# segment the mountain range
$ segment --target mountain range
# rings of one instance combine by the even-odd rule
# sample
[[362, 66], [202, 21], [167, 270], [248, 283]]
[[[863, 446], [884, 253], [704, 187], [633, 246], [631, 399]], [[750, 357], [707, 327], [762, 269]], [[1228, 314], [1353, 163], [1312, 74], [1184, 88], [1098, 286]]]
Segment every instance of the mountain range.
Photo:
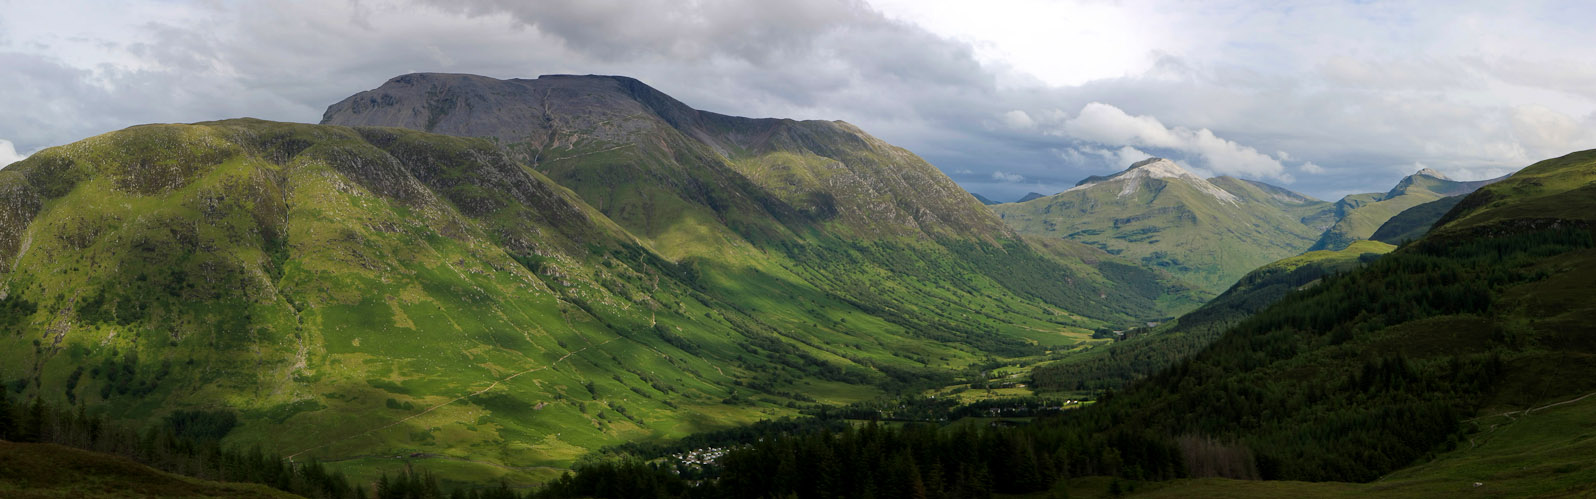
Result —
[[1175, 279], [1078, 243], [1025, 239], [925, 161], [842, 122], [745, 119], [696, 111], [630, 78], [574, 75], [503, 81], [465, 75], [404, 75], [330, 107], [323, 126], [243, 120], [135, 127], [44, 150], [0, 172], [0, 319], [3, 380], [12, 392], [40, 395], [66, 407], [83, 402], [131, 421], [158, 421], [178, 410], [238, 414], [225, 442], [264, 445], [285, 455], [336, 461], [350, 475], [371, 477], [390, 455], [405, 454], [463, 470], [460, 479], [544, 479], [590, 450], [615, 443], [673, 437], [939, 383], [992, 356], [1036, 355], [1085, 341], [1095, 328], [1165, 317], [1195, 306], [1203, 295]]
[[[1157, 157], [1053, 195], [989, 206], [920, 158], [844, 122], [744, 118], [696, 110], [632, 78], [565, 75], [509, 80], [419, 72], [332, 104], [318, 126], [247, 119], [132, 127], [41, 151], [0, 171], [0, 356], [0, 395], [15, 394], [122, 423], [173, 427], [185, 421], [222, 421], [204, 431], [232, 447], [259, 445], [303, 463], [329, 462], [361, 482], [390, 470], [398, 456], [463, 482], [545, 483], [598, 448], [662, 441], [791, 415], [960, 398], [977, 391], [1093, 398], [1095, 403], [1016, 429], [902, 430], [906, 440], [945, 446], [943, 454], [864, 452], [850, 479], [929, 484], [977, 488], [999, 476], [1008, 491], [1034, 492], [1061, 477], [1110, 474], [1130, 480], [1210, 476], [1355, 481], [1396, 476], [1395, 489], [1440, 493], [1440, 485], [1483, 476], [1529, 488], [1533, 479], [1572, 490], [1591, 473], [1587, 443], [1524, 433], [1508, 423], [1581, 400], [1595, 388], [1596, 345], [1589, 336], [1596, 154], [1588, 151], [1541, 162], [1505, 178], [1461, 183], [1422, 169], [1387, 192], [1353, 195], [1332, 204], [1264, 183], [1230, 177], [1205, 178]], [[827, 463], [793, 464], [793, 455], [826, 455], [847, 433], [784, 448], [776, 440], [726, 452], [781, 452], [724, 470], [725, 487], [786, 486]], [[30, 445], [4, 450], [75, 462], [109, 462]], [[1589, 431], [1574, 418], [1543, 423], [1569, 435]], [[848, 428], [866, 442], [892, 433]], [[118, 463], [126, 477], [151, 474]], [[1528, 443], [1553, 451], [1529, 458]]]
[[[1408, 209], [1445, 198], [1469, 193], [1483, 186], [1500, 181], [1506, 177], [1476, 181], [1454, 181], [1434, 169], [1422, 168], [1417, 172], [1402, 179], [1389, 192], [1356, 194], [1346, 196], [1335, 204], [1336, 222], [1323, 233], [1310, 249], [1315, 250], [1336, 250], [1344, 248], [1354, 241], [1371, 239], [1377, 230], [1389, 220]], [[1388, 238], [1413, 237], [1412, 231], [1406, 234], [1388, 234]], [[1444, 211], [1435, 208], [1443, 205], [1435, 205], [1429, 212]], [[1414, 212], [1410, 217], [1417, 216], [1419, 212]]]
[[1245, 273], [1266, 263], [1297, 254], [1310, 247], [1320, 231], [1308, 224], [1322, 220], [1330, 204], [1263, 183], [1229, 177], [1203, 179], [1167, 159], [1153, 158], [1136, 163], [1114, 175], [1088, 178], [1069, 190], [1028, 201], [991, 207], [1004, 221], [1022, 233], [1080, 242], [1170, 273], [1214, 293], [1222, 292]]

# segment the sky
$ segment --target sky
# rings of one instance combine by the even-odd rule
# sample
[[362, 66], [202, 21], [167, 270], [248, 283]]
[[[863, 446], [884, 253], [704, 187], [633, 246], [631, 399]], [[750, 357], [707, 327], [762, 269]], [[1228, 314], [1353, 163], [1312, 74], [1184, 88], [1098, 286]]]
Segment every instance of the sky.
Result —
[[0, 165], [41, 150], [140, 123], [205, 121], [243, 116], [316, 123], [328, 105], [409, 72], [457, 72], [509, 78], [566, 73], [631, 75], [699, 109], [740, 116], [843, 120], [926, 158], [971, 191], [1004, 202], [1033, 191], [1051, 195], [1088, 176], [1111, 173], [1148, 156], [1168, 157], [1202, 175], [1229, 175], [1267, 182], [1331, 201], [1351, 192], [1385, 192], [1403, 176], [1427, 166], [1459, 180], [1498, 177], [1539, 160], [1596, 147], [1596, 32], [1587, 28], [1596, 8], [1591, 2], [1348, 1], [926, 0], [565, 0], [158, 0], [105, 2], [0, 0]]

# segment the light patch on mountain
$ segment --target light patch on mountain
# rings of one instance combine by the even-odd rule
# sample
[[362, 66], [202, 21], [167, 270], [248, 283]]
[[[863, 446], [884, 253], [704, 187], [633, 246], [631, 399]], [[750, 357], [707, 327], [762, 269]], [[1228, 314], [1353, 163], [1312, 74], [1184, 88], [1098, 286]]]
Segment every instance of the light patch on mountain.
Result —
[[1147, 178], [1177, 178], [1190, 183], [1199, 190], [1231, 204], [1239, 204], [1239, 200], [1236, 196], [1193, 174], [1172, 161], [1161, 158], [1150, 158], [1134, 164], [1128, 169], [1100, 181], [1081, 184], [1064, 191], [1068, 192], [1090, 188], [1099, 184], [1112, 182], [1121, 185], [1119, 197], [1127, 196], [1135, 193], [1142, 184], [1136, 181]]

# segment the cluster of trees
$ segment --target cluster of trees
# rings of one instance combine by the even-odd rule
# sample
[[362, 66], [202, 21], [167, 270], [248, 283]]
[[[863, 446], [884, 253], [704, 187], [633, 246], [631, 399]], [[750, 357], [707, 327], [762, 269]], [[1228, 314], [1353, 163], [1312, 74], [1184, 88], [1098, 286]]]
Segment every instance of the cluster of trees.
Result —
[[967, 417], [1002, 416], [1007, 417], [1028, 417], [1057, 414], [1064, 405], [1060, 400], [1038, 397], [1016, 397], [981, 400], [965, 404], [954, 398], [937, 398], [912, 395], [858, 402], [841, 407], [818, 406], [803, 412], [823, 420], [836, 418], [854, 420], [881, 421], [942, 422], [952, 421]]
[[1012, 494], [1046, 491], [1062, 477], [1121, 474], [1142, 479], [1165, 479], [1184, 475], [1178, 446], [1134, 433], [1115, 432], [1089, 435], [1055, 422], [1021, 427], [943, 426], [931, 424], [913, 424], [895, 428], [875, 424], [794, 435], [771, 434], [722, 455], [707, 479], [689, 479], [672, 466], [635, 460], [606, 461], [579, 466], [575, 474], [567, 474], [538, 492], [537, 498], [597, 497], [608, 498], [700, 497], [705, 498], [776, 497], [985, 498], [997, 493]]
[[[1315, 262], [1288, 269], [1277, 268], [1261, 269], [1245, 276], [1231, 288], [1208, 303], [1163, 327], [1152, 329], [1138, 328], [1123, 332], [1123, 338], [1107, 334], [1093, 337], [1113, 337], [1119, 341], [1105, 348], [1100, 355], [1084, 356], [1036, 367], [1032, 372], [1032, 388], [1041, 391], [1091, 391], [1114, 390], [1176, 364], [1203, 350], [1230, 329], [1251, 315], [1270, 306], [1293, 291], [1335, 272], [1345, 264]], [[1365, 254], [1374, 258], [1360, 259], [1364, 264], [1373, 260], [1379, 255]]]

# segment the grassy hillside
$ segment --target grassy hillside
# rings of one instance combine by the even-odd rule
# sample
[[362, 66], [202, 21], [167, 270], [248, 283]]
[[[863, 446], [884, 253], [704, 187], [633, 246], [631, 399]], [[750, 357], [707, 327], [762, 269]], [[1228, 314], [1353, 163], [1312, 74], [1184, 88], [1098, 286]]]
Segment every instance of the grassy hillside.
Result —
[[[0, 371], [10, 388], [136, 420], [153, 420], [179, 409], [235, 411], [245, 423], [228, 439], [340, 462], [358, 472], [370, 455], [422, 452], [533, 466], [566, 463], [592, 445], [754, 419], [785, 401], [748, 398], [747, 404], [724, 404], [753, 369], [770, 369], [776, 354], [748, 345], [756, 331], [746, 316], [709, 299], [673, 277], [689, 270], [646, 257], [623, 231], [538, 174], [504, 159], [486, 142], [391, 131], [235, 121], [206, 124], [139, 127], [48, 150], [0, 173], [0, 187], [26, 231], [3, 241], [16, 251], [0, 281], [8, 326], [0, 345], [11, 359]], [[845, 398], [870, 395], [869, 374], [862, 374]]]
[[[1311, 250], [1338, 249], [1343, 248], [1354, 241], [1371, 239], [1374, 233], [1385, 223], [1406, 210], [1448, 197], [1463, 195], [1501, 179], [1477, 181], [1455, 181], [1447, 179], [1432, 171], [1426, 170], [1404, 178], [1388, 192], [1383, 194], [1361, 194], [1349, 196], [1337, 204], [1340, 215], [1334, 225], [1327, 229], [1313, 245]], [[1409, 216], [1418, 216], [1417, 212]]]
[[1369, 480], [1462, 446], [1477, 415], [1519, 411], [1577, 397], [1595, 390], [1596, 348], [1585, 327], [1596, 315], [1589, 298], [1596, 255], [1591, 233], [1588, 186], [1596, 176], [1596, 154], [1585, 152], [1538, 163], [1465, 199], [1434, 232], [1362, 269], [1294, 294], [1238, 325], [1190, 362], [1142, 382], [1096, 414], [1118, 427], [1143, 428], [1170, 435], [1194, 433], [1248, 446], [1265, 477], [1319, 480]]
[[189, 497], [218, 498], [288, 498], [299, 497], [259, 485], [210, 482], [162, 472], [121, 457], [87, 451], [52, 444], [0, 442], [0, 496], [23, 499], [68, 498]]
[[1150, 328], [1140, 328], [1119, 332], [1111, 343], [1084, 350], [1058, 361], [1034, 368], [1031, 372], [1032, 387], [1039, 391], [1096, 391], [1121, 388], [1128, 383], [1167, 368], [1204, 349], [1230, 328], [1294, 291], [1318, 284], [1323, 277], [1353, 270], [1393, 250], [1395, 246], [1375, 241], [1359, 241], [1340, 251], [1315, 251], [1273, 262], [1249, 273], [1223, 294], [1175, 320]]
[[[41, 152], [0, 172], [0, 347], [10, 361], [0, 365], [4, 389], [133, 421], [154, 422], [179, 410], [234, 413], [242, 423], [225, 437], [228, 445], [260, 444], [286, 456], [320, 459], [362, 480], [393, 469], [393, 455], [407, 455], [455, 481], [532, 483], [550, 477], [590, 450], [623, 442], [668, 438], [790, 414], [809, 405], [849, 403], [895, 390], [948, 383], [969, 365], [1083, 341], [1093, 328], [1175, 302], [1158, 298], [1181, 289], [1166, 276], [1082, 261], [1000, 232], [963, 233], [981, 225], [1003, 228], [966, 195], [976, 219], [945, 215], [876, 238], [856, 237], [882, 224], [817, 221], [771, 193], [769, 216], [683, 201], [673, 219], [662, 206], [617, 224], [577, 192], [514, 160], [493, 142], [392, 129], [234, 121], [136, 127]], [[673, 169], [681, 164], [637, 156], [613, 162]], [[544, 163], [602, 161], [618, 150]], [[662, 194], [635, 181], [628, 200]], [[724, 157], [715, 166], [744, 179]], [[650, 232], [647, 224], [665, 219], [672, 227]]]
[[1095, 246], [1107, 252], [1151, 268], [1165, 271], [1215, 294], [1223, 291], [1248, 271], [1269, 262], [1302, 252], [1319, 232], [1303, 222], [1317, 220], [1327, 204], [1271, 186], [1222, 177], [1209, 182], [1184, 172], [1166, 160], [1172, 176], [1145, 176], [1134, 174], [1139, 167], [1083, 184], [1062, 193], [1025, 202], [991, 206], [1006, 222], [1021, 233], [1050, 238], [1061, 238]]
[[[780, 285], [791, 276], [749, 268], [663, 260], [544, 176], [507, 160], [489, 142], [394, 131], [245, 121], [139, 127], [48, 150], [0, 172], [7, 219], [22, 220], [0, 242], [10, 256], [0, 283], [7, 361], [0, 371], [9, 388], [137, 420], [153, 420], [179, 409], [236, 411], [244, 423], [228, 440], [336, 462], [357, 474], [374, 474], [378, 455], [418, 453], [471, 460], [451, 465], [462, 480], [534, 476], [599, 446], [634, 439], [677, 435], [789, 412], [792, 403], [858, 400], [931, 369], [957, 368], [986, 354], [969, 343], [1026, 345], [1015, 337], [974, 338], [918, 309], [893, 310], [900, 316], [943, 327], [912, 331], [813, 288]], [[1058, 337], [1062, 324], [996, 319], [1016, 305], [965, 321], [1004, 323], [1035, 336]], [[737, 302], [723, 302], [702, 290], [742, 288]]]
[[[1466, 197], [1432, 232], [1352, 271], [1326, 276], [1240, 321], [1199, 354], [1083, 408], [1021, 426], [866, 427], [827, 434], [768, 437], [724, 456], [718, 480], [695, 485], [700, 490], [739, 491], [742, 496], [783, 493], [835, 486], [826, 467], [836, 465], [846, 485], [884, 490], [924, 490], [952, 494], [1039, 493], [1059, 487], [1071, 495], [1283, 496], [1483, 494], [1495, 497], [1590, 494], [1593, 468], [1588, 461], [1591, 401], [1596, 394], [1596, 345], [1588, 326], [1596, 317], [1592, 287], [1596, 280], [1596, 236], [1591, 186], [1596, 185], [1596, 150], [1534, 164], [1511, 178]], [[1280, 269], [1307, 268], [1328, 252], [1282, 262]], [[643, 468], [604, 476], [670, 478]], [[1213, 477], [1289, 480], [1234, 482]], [[579, 489], [557, 489], [553, 497], [568, 497]]]
[[[329, 107], [324, 123], [394, 126], [465, 136], [489, 137], [611, 218], [670, 261], [705, 261], [787, 277], [783, 282], [813, 289], [780, 291], [776, 294], [822, 292], [871, 310], [898, 308], [894, 303], [919, 303], [969, 332], [1001, 327], [1001, 321], [965, 321], [964, 317], [989, 316], [997, 307], [1029, 318], [1017, 330], [1061, 330], [1058, 324], [1081, 325], [1097, 321], [1124, 323], [1180, 312], [1163, 295], [1180, 295], [1185, 285], [1155, 273], [1107, 273], [1079, 261], [1061, 260], [1025, 242], [949, 178], [914, 154], [886, 143], [845, 122], [742, 118], [698, 111], [632, 78], [603, 76], [545, 76], [530, 80], [502, 80], [466, 75], [418, 74], [402, 76]], [[889, 319], [912, 331], [941, 327], [924, 321]], [[1071, 341], [1054, 333], [1030, 336], [1045, 343]]]
[[1403, 211], [1392, 217], [1383, 224], [1370, 236], [1371, 240], [1395, 244], [1418, 239], [1428, 232], [1433, 225], [1462, 200], [1463, 195], [1447, 197], [1415, 206]]
[[[1581, 396], [1528, 409], [1483, 416], [1465, 421], [1465, 442], [1427, 462], [1400, 470], [1368, 483], [1277, 481], [1247, 481], [1219, 478], [1191, 479], [1124, 485], [1122, 489], [1136, 488], [1128, 497], [1175, 498], [1292, 497], [1311, 498], [1368, 497], [1415, 498], [1448, 496], [1477, 497], [1580, 497], [1596, 493], [1596, 463], [1589, 459], [1596, 451], [1596, 397]], [[1067, 487], [1073, 497], [1109, 497], [1108, 487], [1100, 480], [1082, 480]]]

